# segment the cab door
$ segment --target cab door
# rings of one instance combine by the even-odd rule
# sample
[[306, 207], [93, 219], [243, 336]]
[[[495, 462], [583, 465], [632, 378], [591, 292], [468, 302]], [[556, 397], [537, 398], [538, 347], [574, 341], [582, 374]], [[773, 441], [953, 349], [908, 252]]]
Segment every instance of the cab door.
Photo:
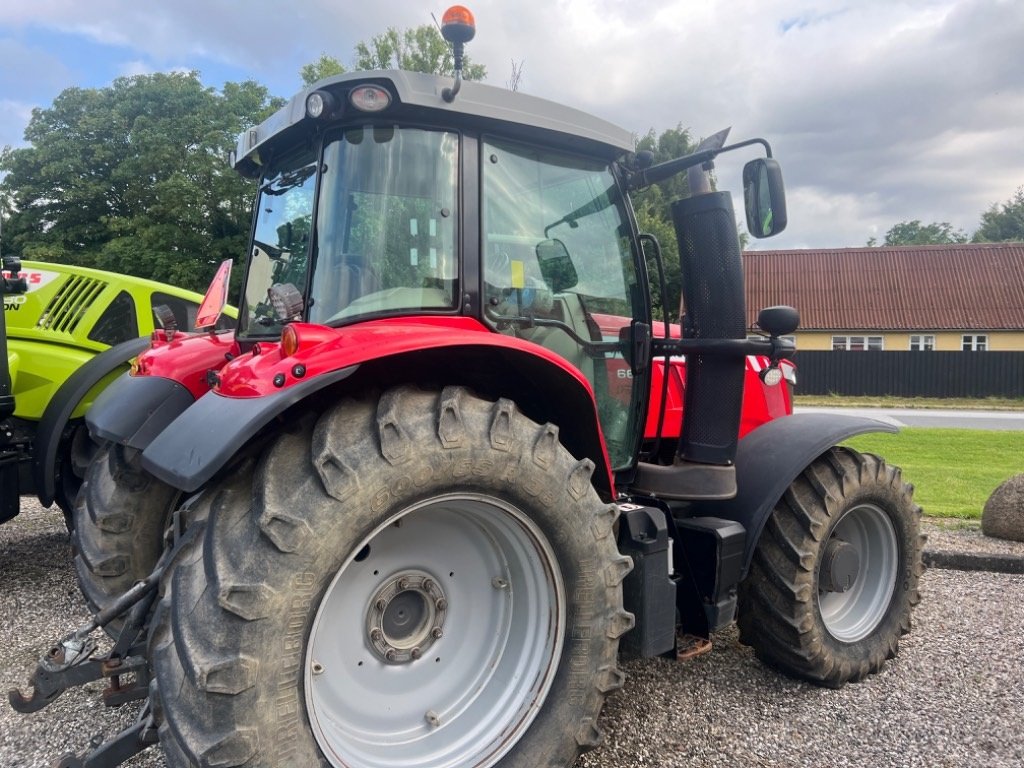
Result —
[[636, 460], [648, 388], [646, 365], [635, 371], [626, 360], [630, 330], [635, 320], [649, 328], [649, 311], [645, 292], [639, 290], [637, 247], [621, 190], [607, 162], [494, 138], [485, 138], [482, 143], [481, 227], [484, 318], [495, 329], [549, 348], [570, 362], [588, 378], [595, 393], [601, 425], [613, 468], [625, 469]]

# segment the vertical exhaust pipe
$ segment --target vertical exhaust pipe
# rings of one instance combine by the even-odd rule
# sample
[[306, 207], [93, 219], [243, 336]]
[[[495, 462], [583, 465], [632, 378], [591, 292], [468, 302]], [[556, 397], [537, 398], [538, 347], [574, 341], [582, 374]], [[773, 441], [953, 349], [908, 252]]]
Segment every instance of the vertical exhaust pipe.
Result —
[[[689, 500], [724, 500], [736, 496], [735, 459], [741, 414], [745, 368], [745, 356], [734, 352], [708, 351], [687, 354], [683, 419], [676, 453], [672, 466], [640, 463], [632, 486], [636, 491], [666, 499]], [[679, 247], [682, 284], [681, 310], [684, 340], [744, 339], [746, 331], [745, 300], [740, 248], [730, 193], [708, 192], [674, 202], [670, 209]]]
[[[731, 197], [728, 192], [714, 192], [676, 201], [671, 208], [679, 249], [683, 291], [681, 313], [685, 312], [684, 337], [696, 339], [744, 339], [746, 334], [745, 299], [740, 249]], [[735, 455], [741, 414], [745, 364], [743, 356], [699, 353], [687, 355], [684, 415], [676, 460], [731, 467]]]

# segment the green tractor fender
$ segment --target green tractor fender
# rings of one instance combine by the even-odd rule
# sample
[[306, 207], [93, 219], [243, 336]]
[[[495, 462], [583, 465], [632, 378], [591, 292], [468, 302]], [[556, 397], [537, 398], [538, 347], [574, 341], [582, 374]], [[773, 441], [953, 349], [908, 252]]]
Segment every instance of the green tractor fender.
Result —
[[55, 501], [57, 474], [57, 457], [61, 442], [72, 415], [85, 396], [105, 377], [149, 347], [150, 341], [148, 337], [130, 340], [114, 346], [97, 355], [79, 368], [62, 384], [46, 406], [38, 426], [33, 462], [33, 477], [36, 491], [42, 506], [49, 506]]

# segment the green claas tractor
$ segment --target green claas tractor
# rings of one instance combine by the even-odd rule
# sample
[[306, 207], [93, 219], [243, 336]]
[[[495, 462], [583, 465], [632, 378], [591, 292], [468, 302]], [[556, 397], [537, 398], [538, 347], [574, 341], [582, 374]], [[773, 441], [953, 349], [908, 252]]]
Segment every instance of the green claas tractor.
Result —
[[[35, 494], [45, 507], [57, 502], [71, 527], [75, 499], [95, 446], [88, 437], [83, 416], [99, 392], [128, 368], [129, 360], [148, 348], [154, 327], [192, 329], [202, 295], [153, 281], [91, 269], [57, 264], [30, 262], [7, 256], [3, 262], [3, 319], [0, 328], [0, 381], [4, 401], [0, 413], [0, 524], [19, 514], [21, 494]], [[230, 308], [221, 325], [229, 328], [235, 311]]]
[[[781, 172], [763, 139], [726, 145], [721, 133], [687, 156], [655, 165], [625, 130], [566, 106], [460, 79], [462, 49], [473, 34], [472, 15], [457, 5], [443, 19], [442, 32], [455, 49], [456, 78], [393, 71], [355, 72], [323, 79], [241, 137], [230, 163], [260, 184], [236, 332], [158, 332], [133, 369], [106, 388], [86, 417], [93, 438], [102, 445], [87, 470], [74, 521], [115, 558], [140, 546], [108, 532], [130, 530], [163, 546], [148, 562], [134, 557], [134, 584], [119, 593], [101, 572], [79, 572], [98, 609], [92, 621], [56, 642], [12, 704], [22, 712], [40, 709], [73, 684], [108, 677], [107, 704], [145, 700], [134, 726], [60, 766], [112, 766], [158, 742], [169, 766], [309, 767], [567, 766], [602, 741], [599, 715], [606, 697], [624, 684], [619, 656], [670, 656], [738, 619], [741, 636], [768, 665], [834, 688], [880, 670], [908, 629], [922, 571], [918, 513], [898, 468], [838, 445], [853, 434], [892, 428], [867, 419], [791, 413], [793, 308], [766, 307], [749, 336], [736, 220], [729, 193], [711, 190], [707, 171], [720, 153], [761, 148], [742, 173], [747, 228], [755, 238], [774, 235], [787, 223]], [[692, 194], [671, 204], [684, 281], [681, 321], [652, 317], [651, 285], [664, 281], [658, 242], [638, 230], [629, 194], [686, 171]], [[110, 652], [96, 651], [100, 627], [114, 638]]]

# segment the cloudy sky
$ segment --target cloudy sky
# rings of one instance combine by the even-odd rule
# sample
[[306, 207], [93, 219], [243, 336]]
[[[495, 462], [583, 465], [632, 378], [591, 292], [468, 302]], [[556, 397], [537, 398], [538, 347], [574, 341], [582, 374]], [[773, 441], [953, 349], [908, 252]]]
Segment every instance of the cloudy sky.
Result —
[[[731, 141], [762, 135], [770, 141], [784, 169], [790, 210], [788, 231], [754, 247], [777, 248], [861, 246], [903, 220], [947, 221], [971, 234], [988, 206], [1008, 200], [1024, 182], [1024, 1], [1015, 0], [469, 0], [479, 30], [468, 51], [475, 62], [486, 64], [491, 84], [506, 85], [514, 61], [524, 64], [520, 90], [587, 110], [639, 134], [681, 125], [699, 137], [732, 125]], [[104, 87], [119, 75], [198, 69], [205, 84], [218, 88], [226, 81], [255, 79], [280, 96], [291, 96], [300, 86], [299, 69], [325, 52], [350, 64], [354, 46], [390, 26], [413, 27], [440, 17], [446, 6], [406, 0], [250, 0], [244, 3], [225, 0], [11, 0], [0, 5], [0, 145], [19, 145], [33, 107], [47, 107], [65, 87]], [[718, 163], [719, 188], [737, 188], [741, 164], [752, 155], [740, 152]]]

